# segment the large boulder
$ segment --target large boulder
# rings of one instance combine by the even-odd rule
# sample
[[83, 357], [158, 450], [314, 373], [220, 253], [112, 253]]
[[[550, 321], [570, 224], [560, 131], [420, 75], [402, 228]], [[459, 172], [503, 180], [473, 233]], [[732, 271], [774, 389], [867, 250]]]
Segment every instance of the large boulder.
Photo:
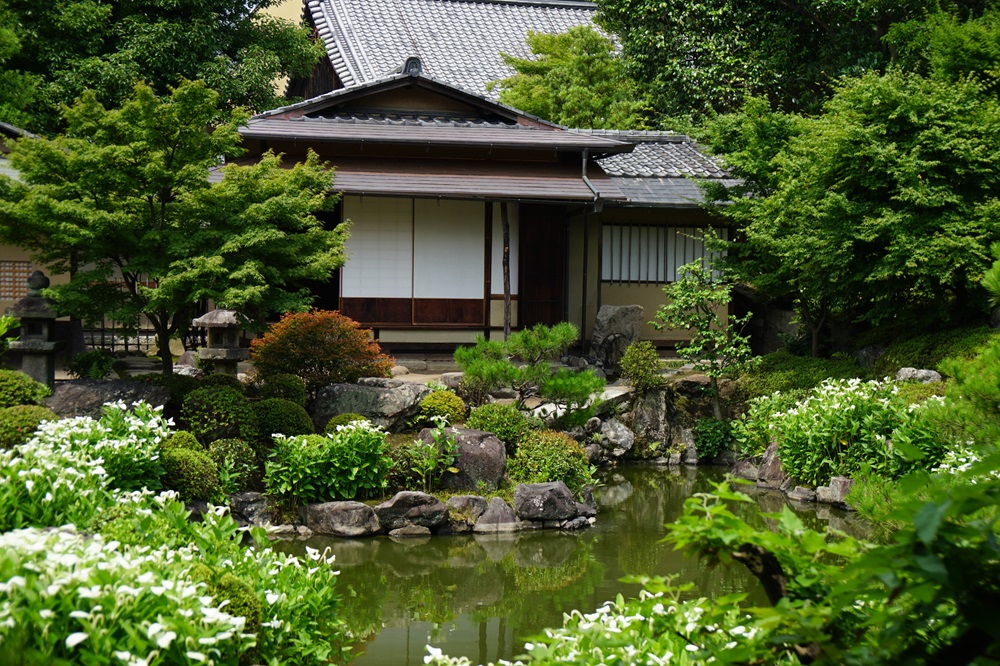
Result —
[[421, 383], [382, 378], [362, 378], [355, 384], [333, 384], [321, 389], [313, 403], [311, 416], [318, 430], [322, 430], [333, 416], [345, 413], [358, 413], [390, 432], [399, 432], [405, 429], [407, 421], [420, 412], [420, 401], [431, 393], [431, 389]]
[[919, 369], [910, 367], [900, 368], [896, 375], [896, 381], [911, 381], [926, 384], [944, 381], [942, 375], [936, 371], [929, 369]]
[[369, 506], [363, 503], [354, 501], [337, 501], [309, 505], [306, 509], [306, 526], [315, 533], [343, 537], [358, 537], [375, 535], [382, 531], [381, 525], [375, 511]]
[[562, 481], [518, 485], [515, 490], [514, 501], [515, 512], [521, 520], [542, 521], [558, 521], [571, 520], [579, 515], [580, 510], [570, 490]]
[[[447, 428], [448, 434], [455, 438], [458, 456], [452, 466], [460, 471], [456, 473], [445, 471], [440, 483], [441, 487], [446, 489], [470, 491], [479, 490], [481, 485], [488, 489], [496, 489], [504, 477], [506, 470], [506, 454], [504, 445], [494, 434], [472, 429], [458, 428]], [[420, 432], [419, 437], [423, 442], [433, 442], [433, 429], [425, 428]]]
[[46, 399], [45, 405], [61, 417], [66, 418], [80, 416], [87, 416], [95, 419], [100, 418], [104, 403], [122, 401], [128, 406], [137, 401], [142, 401], [154, 406], [166, 405], [170, 397], [169, 388], [131, 380], [73, 380], [75, 381], [57, 383], [52, 396]]
[[473, 495], [458, 495], [450, 497], [447, 502], [451, 524], [452, 532], [459, 533], [471, 531], [477, 522], [486, 510], [488, 503], [484, 497]]
[[635, 434], [626, 426], [620, 421], [616, 419], [611, 419], [604, 421], [601, 425], [600, 434], [602, 446], [607, 452], [610, 459], [620, 459], [626, 456], [631, 450], [635, 442]]
[[591, 356], [606, 368], [616, 368], [629, 345], [639, 339], [644, 319], [643, 315], [644, 309], [639, 305], [616, 306], [610, 305], [602, 305], [597, 314], [591, 340]]
[[498, 497], [494, 497], [489, 500], [486, 511], [480, 517], [472, 530], [476, 533], [496, 533], [515, 532], [521, 529], [520, 522], [512, 509], [505, 501]]
[[844, 508], [850, 508], [847, 503], [846, 499], [853, 485], [853, 480], [849, 478], [840, 476], [832, 477], [828, 486], [820, 486], [816, 488], [816, 501], [821, 503], [830, 504]]
[[449, 511], [448, 506], [435, 497], [426, 493], [413, 491], [403, 491], [398, 493], [390, 499], [376, 506], [374, 510], [383, 528], [387, 530], [395, 530], [410, 525], [425, 527], [433, 531], [449, 522]]
[[277, 514], [276, 508], [266, 495], [259, 492], [245, 492], [229, 495], [230, 514], [240, 525], [252, 525], [261, 526], [272, 523]]
[[772, 441], [767, 448], [765, 452], [760, 466], [758, 470], [757, 485], [761, 487], [775, 489], [781, 489], [790, 482], [781, 462], [778, 450], [778, 446], [777, 442]]

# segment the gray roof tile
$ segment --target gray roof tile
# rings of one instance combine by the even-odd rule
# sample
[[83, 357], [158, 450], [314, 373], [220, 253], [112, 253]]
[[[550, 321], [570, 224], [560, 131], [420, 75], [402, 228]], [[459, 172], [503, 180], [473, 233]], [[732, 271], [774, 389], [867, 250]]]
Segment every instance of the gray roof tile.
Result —
[[564, 0], [542, 1], [493, 0], [485, 2], [466, 0], [308, 0], [306, 8], [324, 42], [332, 64], [345, 87], [381, 79], [398, 68], [411, 55], [421, 58], [426, 73], [436, 79], [496, 98], [496, 92], [486, 91], [487, 83], [512, 75], [513, 71], [502, 62], [501, 52], [523, 58], [531, 55], [525, 40], [528, 31], [552, 33], [564, 32], [573, 26], [591, 23], [597, 7], [593, 3]]

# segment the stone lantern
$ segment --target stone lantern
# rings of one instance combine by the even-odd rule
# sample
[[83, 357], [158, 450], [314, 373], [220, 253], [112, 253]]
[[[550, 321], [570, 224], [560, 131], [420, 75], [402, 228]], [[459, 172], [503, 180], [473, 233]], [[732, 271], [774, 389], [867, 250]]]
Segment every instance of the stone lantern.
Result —
[[10, 343], [8, 348], [22, 355], [22, 371], [37, 381], [50, 387], [54, 386], [55, 376], [55, 354], [62, 346], [62, 342], [52, 341], [53, 325], [57, 315], [52, 309], [49, 301], [42, 296], [42, 290], [49, 286], [50, 280], [42, 271], [36, 270], [27, 278], [28, 294], [5, 312], [19, 319], [21, 332], [19, 339]]
[[240, 331], [242, 327], [242, 317], [235, 311], [216, 309], [191, 321], [193, 325], [207, 328], [207, 347], [198, 348], [199, 361], [214, 363], [214, 373], [236, 375], [239, 361], [245, 360], [248, 356], [247, 350], [240, 347]]

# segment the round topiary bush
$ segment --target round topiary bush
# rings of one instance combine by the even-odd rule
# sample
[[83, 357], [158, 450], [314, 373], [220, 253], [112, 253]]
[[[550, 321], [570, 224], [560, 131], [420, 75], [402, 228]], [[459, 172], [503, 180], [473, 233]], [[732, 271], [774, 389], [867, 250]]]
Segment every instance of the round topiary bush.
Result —
[[547, 430], [529, 432], [522, 440], [514, 457], [508, 461], [507, 473], [511, 480], [522, 483], [541, 483], [562, 480], [573, 492], [577, 492], [585, 485], [593, 482], [592, 469], [585, 451], [576, 440], [562, 432]]
[[451, 390], [439, 390], [433, 392], [421, 400], [418, 419], [422, 425], [432, 425], [435, 418], [445, 418], [448, 424], [455, 424], [464, 421], [467, 409], [464, 400]]
[[36, 404], [52, 393], [47, 387], [21, 372], [7, 369], [0, 369], [0, 408], [21, 405]]
[[290, 436], [309, 434], [315, 434], [315, 427], [304, 407], [292, 401], [281, 398], [269, 398], [257, 402], [253, 406], [257, 419], [259, 431], [264, 439], [269, 439], [274, 433]]
[[641, 394], [662, 388], [665, 382], [665, 378], [661, 373], [661, 364], [659, 354], [653, 344], [647, 340], [632, 342], [626, 349], [619, 363], [622, 377], [635, 391]]
[[336, 433], [338, 426], [345, 426], [356, 421], [362, 421], [367, 423], [371, 423], [370, 419], [362, 415], [355, 413], [344, 413], [332, 417], [327, 423], [324, 430], [326, 434]]
[[532, 428], [527, 417], [514, 406], [509, 404], [490, 403], [474, 408], [470, 413], [465, 425], [469, 428], [492, 433], [504, 444], [508, 458], [513, 457], [521, 440]]
[[182, 430], [174, 433], [161, 445], [161, 449], [174, 448], [182, 448], [197, 451], [204, 451], [204, 447], [191, 432]]
[[225, 387], [234, 389], [242, 393], [246, 392], [246, 385], [234, 375], [219, 373], [213, 373], [206, 375], [199, 380], [200, 387]]
[[211, 442], [208, 452], [220, 473], [220, 477], [223, 481], [224, 491], [228, 494], [243, 492], [259, 484], [262, 475], [257, 455], [251, 446], [243, 440], [237, 439], [222, 439]]
[[199, 500], [212, 500], [218, 498], [222, 492], [218, 471], [215, 464], [206, 452], [177, 447], [162, 449], [160, 462], [164, 470], [161, 480], [165, 487], [178, 491], [181, 501], [188, 502]]
[[16, 405], [0, 409], [0, 449], [9, 449], [28, 441], [42, 421], [59, 421], [59, 415], [45, 407], [37, 405]]
[[274, 398], [284, 398], [305, 407], [307, 403], [307, 393], [304, 381], [294, 374], [286, 373], [281, 373], [263, 377], [257, 388], [257, 394], [261, 399]]
[[184, 401], [181, 410], [181, 421], [185, 428], [190, 430], [204, 445], [218, 439], [231, 438], [239, 438], [252, 441], [257, 439], [259, 432], [255, 413], [245, 395], [236, 389], [225, 387], [205, 387], [191, 392]]
[[381, 352], [379, 345], [370, 339], [370, 331], [361, 327], [357, 322], [335, 311], [314, 310], [308, 313], [287, 313], [262, 337], [252, 341], [250, 354], [253, 364], [264, 377], [281, 373], [295, 374], [303, 379], [309, 393], [313, 395], [324, 386], [335, 383], [351, 383], [362, 377], [389, 377], [393, 360]]

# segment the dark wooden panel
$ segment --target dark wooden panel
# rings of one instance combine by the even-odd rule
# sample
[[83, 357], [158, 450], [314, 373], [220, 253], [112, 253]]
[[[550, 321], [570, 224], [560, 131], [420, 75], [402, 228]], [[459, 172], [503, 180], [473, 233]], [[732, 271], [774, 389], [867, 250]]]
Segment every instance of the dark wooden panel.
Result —
[[366, 326], [381, 325], [408, 325], [412, 324], [411, 315], [411, 299], [405, 298], [370, 298], [342, 297], [340, 301], [341, 313], [353, 319]]
[[412, 323], [412, 300], [408, 298], [378, 298], [379, 306], [379, 313], [380, 323], [387, 324], [408, 324]]
[[446, 299], [414, 299], [414, 316], [413, 321], [417, 324], [448, 323], [448, 304]]
[[468, 325], [481, 326], [485, 324], [484, 302], [480, 299], [414, 299], [414, 320], [415, 324], [440, 325]]

